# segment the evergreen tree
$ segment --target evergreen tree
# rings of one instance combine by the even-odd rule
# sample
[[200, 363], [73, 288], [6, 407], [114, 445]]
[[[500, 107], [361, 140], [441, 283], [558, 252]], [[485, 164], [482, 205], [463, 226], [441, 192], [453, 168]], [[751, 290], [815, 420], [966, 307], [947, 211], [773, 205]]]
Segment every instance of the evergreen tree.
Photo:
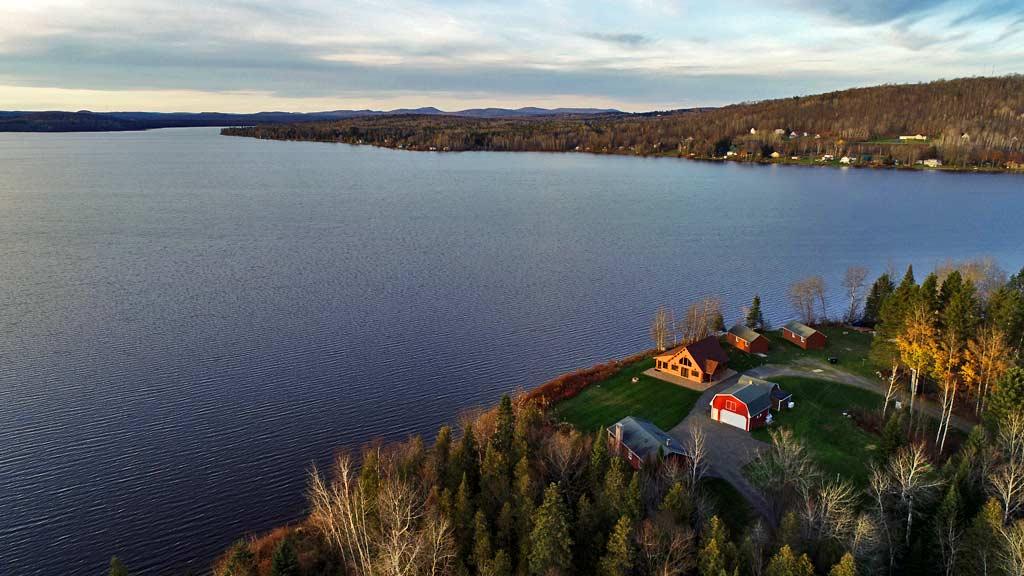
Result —
[[755, 295], [750, 308], [745, 319], [745, 325], [749, 328], [756, 330], [762, 330], [766, 328], [766, 326], [761, 309], [761, 301], [759, 295]]
[[946, 276], [942, 283], [938, 293], [938, 309], [943, 310], [950, 305], [953, 296], [962, 290], [964, 281], [961, 274], [958, 270], [954, 270]]
[[439, 430], [433, 447], [431, 453], [430, 464], [429, 481], [438, 482], [451, 489], [457, 489], [449, 473], [450, 454], [451, 448], [451, 428], [448, 426], [442, 426]]
[[633, 526], [632, 522], [628, 516], [623, 516], [618, 521], [609, 538], [605, 555], [601, 558], [599, 573], [603, 576], [626, 576], [632, 571], [634, 554], [632, 536]]
[[643, 511], [642, 490], [640, 476], [640, 472], [634, 472], [627, 489], [625, 505], [626, 506], [625, 513], [633, 522], [638, 522], [643, 517], [644, 509]]
[[886, 298], [880, 310], [879, 321], [876, 326], [877, 336], [872, 339], [870, 354], [872, 361], [883, 368], [891, 368], [894, 358], [898, 358], [899, 353], [895, 345], [895, 339], [902, 331], [906, 316], [916, 303], [919, 296], [919, 288], [916, 284], [912, 266], [909, 266], [900, 284], [890, 296]]
[[243, 540], [238, 540], [232, 547], [226, 560], [219, 568], [216, 572], [216, 576], [257, 576], [257, 572], [255, 562], [255, 558], [248, 543]]
[[1001, 507], [997, 500], [991, 498], [976, 515], [965, 535], [965, 545], [957, 573], [967, 575], [989, 575], [999, 573], [1000, 563], [1003, 556], [1002, 513]]
[[507, 552], [503, 548], [496, 553], [496, 554], [492, 560], [484, 576], [511, 576], [512, 572], [511, 560]]
[[900, 411], [893, 411], [890, 415], [883, 429], [882, 436], [880, 442], [880, 451], [883, 458], [887, 458], [893, 454], [900, 448], [906, 444], [906, 436], [905, 432], [906, 428], [903, 415]]
[[724, 318], [721, 312], [717, 311], [714, 316], [712, 321], [711, 330], [714, 332], [722, 332], [726, 330]]
[[529, 565], [530, 573], [535, 575], [566, 574], [571, 573], [571, 556], [572, 540], [570, 535], [568, 517], [562, 497], [557, 484], [550, 484], [544, 493], [543, 502], [533, 515], [533, 526], [530, 536]]
[[[948, 295], [949, 301], [945, 302], [942, 311], [942, 323], [945, 330], [955, 335], [962, 346], [966, 345], [967, 341], [973, 336], [980, 321], [980, 306], [975, 287], [970, 281], [958, 282], [955, 290]], [[953, 272], [949, 278], [959, 277], [958, 272]], [[947, 283], [943, 283], [944, 290]]]
[[498, 408], [494, 432], [491, 439], [491, 445], [495, 447], [502, 455], [506, 456], [510, 454], [514, 440], [515, 430], [515, 418], [511, 398], [507, 395], [503, 395]]
[[611, 459], [605, 476], [601, 502], [605, 510], [605, 516], [609, 519], [609, 523], [620, 516], [627, 513], [627, 498], [626, 494], [627, 486], [624, 461], [616, 456]]
[[502, 504], [506, 499], [510, 489], [509, 466], [504, 453], [493, 444], [487, 447], [481, 469], [481, 478], [480, 482], [481, 494], [480, 504], [491, 518], [496, 517]]
[[463, 559], [468, 558], [474, 532], [474, 522], [475, 514], [468, 479], [464, 473], [454, 500], [453, 530]]
[[503, 504], [498, 516], [497, 523], [497, 539], [496, 543], [498, 547], [508, 550], [514, 550], [514, 545], [516, 541], [516, 537], [517, 527], [511, 499], [507, 499]]
[[892, 294], [895, 289], [895, 285], [890, 277], [887, 273], [883, 273], [874, 283], [865, 301], [863, 314], [861, 322], [866, 325], [873, 326], [880, 320], [880, 315], [882, 307], [886, 299]]
[[925, 279], [922, 283], [919, 290], [920, 300], [926, 305], [928, 310], [935, 314], [939, 312], [941, 308], [938, 277], [936, 273], [932, 271]]
[[671, 513], [673, 519], [676, 524], [683, 525], [688, 525], [693, 514], [694, 508], [691, 496], [682, 482], [676, 482], [666, 493], [660, 506], [661, 510]]
[[729, 539], [728, 532], [724, 524], [717, 516], [713, 516], [708, 522], [704, 530], [704, 540], [698, 559], [698, 571], [701, 576], [720, 576], [727, 575], [736, 567], [738, 552], [735, 545]]
[[997, 382], [985, 413], [986, 417], [993, 423], [1001, 422], [1006, 415], [1019, 410], [1024, 403], [1024, 368], [1014, 367], [1008, 370]]
[[802, 550], [802, 546], [801, 527], [799, 519], [795, 512], [789, 511], [783, 517], [778, 530], [778, 541], [781, 546], [798, 551]]
[[579, 497], [576, 509], [575, 538], [576, 566], [580, 574], [592, 574], [596, 572], [599, 552], [604, 544], [604, 540], [597, 511], [588, 496], [584, 494]]
[[276, 548], [272, 557], [270, 576], [299, 576], [300, 572], [298, 557], [290, 538], [286, 536], [281, 541]]
[[1024, 342], [1024, 293], [1011, 289], [1008, 285], [1000, 288], [992, 293], [988, 300], [985, 315], [987, 321], [999, 328], [1005, 333], [1010, 346], [1019, 352]]
[[459, 444], [453, 456], [454, 472], [457, 478], [466, 480], [471, 493], [474, 494], [477, 492], [479, 480], [479, 449], [475, 437], [473, 426], [469, 424], [464, 432]]
[[515, 513], [517, 524], [517, 536], [519, 547], [519, 574], [528, 571], [528, 565], [530, 546], [530, 536], [533, 526], [532, 522], [535, 509], [535, 495], [536, 489], [529, 463], [525, 454], [517, 464], [515, 471]]
[[829, 573], [829, 576], [858, 576], [858, 573], [855, 560], [851, 554], [847, 552], [843, 556], [839, 562], [832, 567]]
[[783, 546], [775, 556], [771, 559], [766, 570], [766, 576], [814, 576], [814, 568], [809, 558], [804, 554], [798, 557], [796, 555], [789, 546]]
[[595, 498], [600, 498], [602, 493], [602, 489], [609, 463], [608, 442], [605, 431], [598, 430], [595, 434], [589, 463], [587, 473], [590, 484], [591, 495]]
[[487, 522], [487, 518], [482, 510], [477, 510], [474, 520], [474, 536], [473, 563], [477, 568], [478, 572], [483, 573], [488, 571], [492, 558], [493, 551], [492, 550], [490, 528]]
[[109, 572], [109, 576], [128, 576], [129, 572], [125, 566], [117, 556], [112, 556], [110, 563]]

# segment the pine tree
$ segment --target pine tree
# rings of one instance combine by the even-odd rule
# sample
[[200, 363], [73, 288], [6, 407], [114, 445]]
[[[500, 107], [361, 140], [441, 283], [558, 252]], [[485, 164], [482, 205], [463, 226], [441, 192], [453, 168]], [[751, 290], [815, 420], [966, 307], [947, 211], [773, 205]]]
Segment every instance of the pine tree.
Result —
[[507, 395], [503, 395], [498, 408], [496, 420], [495, 429], [491, 439], [491, 445], [495, 447], [501, 454], [507, 457], [510, 453], [512, 448], [515, 432], [515, 418], [511, 398]]
[[507, 552], [503, 548], [496, 553], [496, 554], [492, 560], [487, 571], [483, 576], [511, 576], [512, 572], [511, 560]]
[[995, 423], [1001, 422], [1006, 415], [1019, 410], [1024, 403], [1024, 368], [1012, 367], [998, 380], [985, 413], [987, 419]]
[[464, 476], [468, 483], [471, 493], [476, 494], [479, 483], [479, 449], [475, 437], [473, 426], [468, 425], [453, 456], [454, 473], [457, 474], [456, 479], [460, 479]]
[[[951, 289], [947, 302], [944, 303], [942, 311], [942, 325], [947, 332], [955, 335], [958, 341], [963, 345], [973, 336], [980, 321], [980, 306], [975, 287], [970, 281], [958, 282], [955, 291]], [[949, 278], [959, 277], [958, 272], [953, 272]], [[947, 283], [943, 283], [944, 290]]]
[[625, 465], [623, 460], [616, 456], [611, 459], [606, 473], [602, 490], [602, 501], [606, 517], [610, 522], [627, 512], [627, 499], [626, 495], [627, 483], [625, 475]]
[[989, 575], [998, 573], [1003, 552], [1004, 540], [1002, 534], [1002, 508], [996, 499], [990, 499], [976, 515], [965, 535], [965, 545], [957, 573], [967, 575]]
[[1024, 293], [1014, 290], [1007, 285], [1000, 288], [993, 292], [988, 299], [985, 314], [986, 320], [1003, 331], [1006, 335], [1009, 346], [1019, 351], [1024, 343]]
[[633, 557], [634, 553], [632, 540], [633, 524], [629, 516], [621, 516], [609, 538], [605, 555], [601, 559], [599, 573], [603, 576], [627, 576], [633, 568]]
[[787, 548], [798, 551], [802, 549], [801, 527], [799, 519], [795, 512], [789, 511], [783, 517], [778, 530], [778, 540], [781, 545]]
[[487, 447], [481, 468], [480, 491], [480, 505], [486, 509], [488, 515], [493, 518], [498, 514], [501, 505], [506, 499], [510, 489], [509, 466], [504, 453], [493, 444]]
[[550, 484], [545, 491], [542, 505], [537, 509], [533, 516], [533, 526], [530, 536], [529, 565], [530, 573], [535, 575], [564, 574], [571, 574], [571, 555], [572, 541], [569, 531], [568, 517], [560, 490], [556, 484]]
[[434, 482], [438, 482], [451, 489], [457, 489], [449, 473], [450, 454], [451, 448], [451, 428], [448, 426], [442, 426], [439, 430], [433, 447], [431, 451], [429, 479]]
[[117, 556], [112, 556], [110, 563], [109, 572], [109, 576], [128, 576], [129, 572], [125, 566]]
[[941, 308], [939, 289], [938, 277], [936, 273], [932, 272], [925, 279], [921, 284], [919, 292], [921, 301], [926, 305], [928, 310], [935, 314], [939, 312]]
[[864, 325], [873, 326], [880, 320], [880, 313], [886, 299], [892, 294], [895, 289], [895, 285], [890, 277], [887, 273], [883, 273], [874, 283], [865, 301], [863, 315], [861, 321]]
[[725, 526], [717, 516], [713, 516], [708, 522], [704, 530], [704, 541], [698, 559], [698, 571], [701, 576], [719, 576], [728, 575], [735, 566], [738, 552], [734, 544], [729, 541], [728, 532]]
[[455, 497], [454, 506], [453, 530], [463, 559], [468, 558], [473, 537], [475, 513], [472, 501], [468, 479], [464, 473]]
[[491, 542], [490, 528], [487, 522], [486, 516], [482, 510], [477, 510], [474, 520], [474, 536], [473, 563], [476, 567], [478, 571], [482, 573], [488, 571], [493, 554]]
[[761, 301], [759, 295], [755, 295], [745, 320], [745, 325], [749, 328], [755, 330], [761, 330], [766, 328], [766, 326], [761, 309]]
[[879, 314], [879, 321], [876, 326], [877, 336], [872, 339], [870, 354], [871, 358], [876, 365], [887, 368], [892, 366], [894, 358], [898, 358], [899, 353], [895, 344], [895, 339], [902, 332], [905, 318], [915, 305], [919, 296], [919, 288], [914, 280], [913, 266], [909, 266], [900, 284], [890, 296], [885, 299]]
[[629, 518], [635, 522], [639, 522], [642, 517], [644, 512], [643, 508], [642, 491], [640, 476], [639, 472], [634, 472], [627, 489], [625, 505], [626, 506], [625, 513]]
[[882, 436], [879, 444], [881, 456], [886, 459], [893, 454], [900, 448], [906, 444], [906, 436], [905, 432], [906, 428], [903, 415], [898, 411], [893, 411], [890, 415], [883, 429]]
[[272, 559], [270, 576], [299, 576], [300, 571], [298, 557], [292, 544], [290, 537], [284, 537], [275, 549]]
[[829, 573], [829, 576], [858, 576], [858, 573], [855, 560], [851, 554], [847, 552], [843, 556], [839, 562], [832, 567]]
[[766, 576], [814, 576], [814, 568], [809, 558], [804, 554], [798, 557], [796, 555], [789, 546], [783, 546], [775, 556], [770, 561], [765, 573]]
[[602, 547], [604, 540], [597, 511], [588, 496], [584, 494], [579, 497], [576, 508], [575, 537], [576, 566], [580, 574], [592, 574], [596, 572], [599, 553]]
[[519, 546], [519, 568], [517, 572], [522, 573], [528, 570], [528, 564], [530, 552], [530, 536], [533, 526], [532, 522], [535, 509], [535, 496], [536, 488], [529, 463], [525, 454], [519, 461], [515, 470], [515, 515], [517, 523], [516, 534]]
[[671, 513], [674, 522], [680, 525], [688, 525], [693, 514], [694, 508], [691, 496], [682, 482], [676, 482], [667, 492], [664, 497], [660, 506], [660, 509]]
[[504, 502], [498, 516], [497, 523], [497, 536], [496, 545], [507, 550], [514, 550], [517, 528], [511, 498]]
[[724, 318], [721, 311], [717, 311], [714, 316], [712, 320], [711, 329], [714, 332], [722, 332], [726, 330]]

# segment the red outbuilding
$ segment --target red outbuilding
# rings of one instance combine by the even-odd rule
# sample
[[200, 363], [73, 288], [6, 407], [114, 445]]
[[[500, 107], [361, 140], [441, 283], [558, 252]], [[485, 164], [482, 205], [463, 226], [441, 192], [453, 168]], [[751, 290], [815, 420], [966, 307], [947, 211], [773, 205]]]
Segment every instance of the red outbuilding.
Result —
[[827, 342], [826, 336], [821, 332], [811, 327], [796, 321], [791, 321], [782, 328], [782, 337], [805, 350], [812, 350], [824, 348]]
[[736, 384], [728, 387], [713, 397], [711, 403], [711, 419], [748, 431], [762, 427], [771, 421], [771, 409], [778, 411], [788, 406], [793, 395], [781, 390], [777, 384], [743, 375]]
[[726, 333], [726, 339], [731, 345], [740, 350], [749, 353], [767, 353], [769, 347], [769, 343], [768, 339], [754, 330], [742, 324], [736, 324]]

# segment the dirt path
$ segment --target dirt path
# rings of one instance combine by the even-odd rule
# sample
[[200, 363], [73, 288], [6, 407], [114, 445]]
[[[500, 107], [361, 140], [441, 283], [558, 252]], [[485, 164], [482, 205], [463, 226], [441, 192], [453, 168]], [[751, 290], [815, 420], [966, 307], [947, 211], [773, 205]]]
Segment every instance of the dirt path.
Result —
[[[873, 392], [884, 397], [886, 391], [881, 383], [867, 378], [837, 369], [826, 363], [810, 359], [802, 359], [794, 365], [778, 365], [768, 364], [746, 371], [750, 375], [762, 378], [770, 378], [776, 376], [794, 376], [816, 378], [837, 382]], [[937, 419], [941, 416], [941, 406], [935, 402], [919, 396], [915, 402], [915, 411], [923, 412]], [[961, 431], [968, 433], [974, 428], [974, 423], [953, 413], [951, 420], [951, 425]], [[896, 394], [906, 407], [908, 403], [906, 391], [902, 390]]]

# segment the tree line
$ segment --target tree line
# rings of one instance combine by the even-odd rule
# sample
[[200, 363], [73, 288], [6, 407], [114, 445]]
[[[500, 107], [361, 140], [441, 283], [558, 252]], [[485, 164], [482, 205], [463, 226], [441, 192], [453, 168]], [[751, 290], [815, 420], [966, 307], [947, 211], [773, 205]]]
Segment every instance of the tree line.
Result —
[[[813, 158], [848, 155], [873, 165], [910, 165], [932, 157], [952, 166], [1019, 167], [1024, 161], [1024, 75], [987, 78], [966, 78], [917, 84], [887, 85], [705, 109], [643, 114], [617, 114], [547, 118], [508, 118], [488, 119], [407, 115], [349, 119], [336, 121], [226, 128], [222, 134], [274, 139], [340, 142], [416, 150], [570, 151], [617, 154], [720, 158], [731, 152], [745, 160], [764, 161], [777, 157]], [[927, 140], [898, 141], [898, 135], [924, 135]]]

